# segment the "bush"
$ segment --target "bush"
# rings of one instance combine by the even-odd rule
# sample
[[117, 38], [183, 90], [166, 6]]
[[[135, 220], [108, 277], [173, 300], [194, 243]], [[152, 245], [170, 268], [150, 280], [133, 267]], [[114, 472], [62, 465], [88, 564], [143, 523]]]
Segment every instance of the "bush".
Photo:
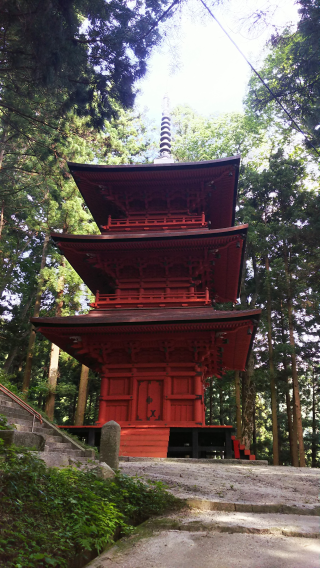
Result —
[[14, 430], [15, 428], [15, 426], [11, 424], [8, 423], [7, 418], [5, 415], [0, 414], [0, 430]]
[[146, 519], [149, 515], [161, 513], [176, 506], [179, 501], [165, 490], [160, 483], [147, 485], [138, 479], [129, 477], [118, 473], [113, 480], [104, 480], [98, 477], [96, 470], [80, 470], [75, 468], [57, 469], [47, 469], [44, 462], [25, 449], [10, 447], [6, 449], [0, 441], [0, 535], [0, 566], [8, 568], [42, 568], [52, 566], [66, 568], [71, 560], [84, 550], [89, 551], [95, 550], [99, 553], [108, 543], [112, 543], [116, 531], [126, 534], [132, 530], [132, 525]]

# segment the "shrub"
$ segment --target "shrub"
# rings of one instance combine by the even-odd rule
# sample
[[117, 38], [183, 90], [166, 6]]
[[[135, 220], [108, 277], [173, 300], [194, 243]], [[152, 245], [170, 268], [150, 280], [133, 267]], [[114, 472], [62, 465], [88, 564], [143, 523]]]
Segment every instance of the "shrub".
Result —
[[0, 561], [0, 566], [8, 568], [42, 568], [52, 566], [67, 567], [70, 561], [82, 550], [99, 552], [109, 543], [113, 542], [116, 531], [126, 534], [132, 530], [132, 525], [140, 522], [152, 514], [161, 513], [177, 505], [178, 500], [167, 492], [161, 484], [146, 484], [136, 478], [131, 478], [120, 473], [112, 480], [104, 480], [98, 477], [96, 470], [80, 470], [75, 468], [57, 469], [47, 469], [42, 461], [28, 450], [14, 447], [5, 448], [0, 440]]
[[5, 415], [0, 414], [0, 430], [11, 430], [15, 429], [15, 426], [11, 424], [8, 423], [7, 418]]

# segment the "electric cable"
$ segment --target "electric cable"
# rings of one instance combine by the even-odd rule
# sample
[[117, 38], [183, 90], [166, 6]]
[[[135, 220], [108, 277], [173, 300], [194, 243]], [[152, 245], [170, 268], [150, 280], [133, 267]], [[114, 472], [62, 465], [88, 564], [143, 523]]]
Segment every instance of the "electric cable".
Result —
[[174, 6], [180, 2], [180, 0], [174, 0], [167, 10], [164, 11], [161, 15], [156, 21], [154, 25], [148, 30], [146, 34], [145, 34], [139, 38], [140, 41], [144, 39], [156, 28], [158, 24], [171, 10]]
[[304, 137], [310, 146], [314, 149], [316, 153], [320, 156], [320, 152], [316, 148], [309, 139], [306, 133], [302, 130], [294, 119], [283, 105], [282, 103], [267, 84], [264, 80], [260, 74], [254, 67], [226, 30], [203, 0], [199, 0], [202, 4], [221, 29], [233, 44], [238, 51], [245, 60], [252, 70], [256, 75], [267, 90], [282, 109], [295, 127], [297, 131], [301, 133]]

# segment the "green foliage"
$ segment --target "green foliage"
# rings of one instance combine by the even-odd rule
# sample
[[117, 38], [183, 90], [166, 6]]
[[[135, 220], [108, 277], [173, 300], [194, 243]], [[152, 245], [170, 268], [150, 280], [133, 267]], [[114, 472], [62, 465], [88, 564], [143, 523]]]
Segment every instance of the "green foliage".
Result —
[[[115, 101], [127, 108], [134, 104], [134, 83], [145, 74], [147, 60], [154, 45], [158, 44], [161, 38], [157, 21], [169, 3], [165, 0], [158, 0], [129, 4], [113, 0], [107, 3], [103, 0], [56, 0], [39, 4], [37, 0], [2, 0], [2, 23], [0, 35], [2, 48], [1, 89], [2, 96], [0, 106], [7, 122], [13, 122], [21, 118], [27, 118], [34, 128], [45, 128], [49, 126], [58, 131], [63, 130], [63, 120], [68, 110], [73, 109], [78, 116], [89, 116], [95, 126], [103, 127], [105, 119], [109, 119], [116, 112]], [[171, 11], [164, 19], [172, 15]]]
[[179, 501], [164, 490], [161, 484], [147, 484], [119, 473], [110, 481], [99, 478], [95, 469], [81, 470], [75, 468], [59, 469], [46, 469], [43, 462], [25, 449], [12, 447], [4, 448], [0, 441], [0, 494], [1, 498], [0, 513], [0, 566], [8, 568], [43, 568], [49, 565], [63, 568], [83, 550], [100, 552], [108, 544], [112, 542], [116, 533], [127, 534], [133, 526], [151, 515], [159, 514], [178, 505]]
[[[277, 98], [289, 112], [300, 128], [306, 132], [311, 143], [319, 150], [320, 142], [319, 119], [320, 97], [319, 66], [320, 62], [320, 8], [318, 0], [298, 0], [300, 19], [296, 30], [287, 29], [282, 33], [271, 38], [268, 46], [269, 52], [259, 73]], [[254, 74], [250, 81], [247, 103], [253, 114], [262, 116], [271, 122], [278, 118], [292, 132], [295, 128], [292, 122], [275, 101], [271, 95]], [[311, 148], [306, 141], [306, 146]]]
[[11, 430], [15, 429], [15, 426], [8, 423], [7, 418], [5, 415], [0, 414], [0, 430]]

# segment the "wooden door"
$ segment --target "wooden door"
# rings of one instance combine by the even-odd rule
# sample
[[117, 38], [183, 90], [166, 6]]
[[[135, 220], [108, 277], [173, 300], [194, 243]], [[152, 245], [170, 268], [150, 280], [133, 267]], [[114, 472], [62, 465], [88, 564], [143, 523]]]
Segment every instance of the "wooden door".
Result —
[[163, 380], [138, 380], [138, 394], [137, 415], [136, 419], [140, 421], [158, 421], [162, 420], [163, 396]]

